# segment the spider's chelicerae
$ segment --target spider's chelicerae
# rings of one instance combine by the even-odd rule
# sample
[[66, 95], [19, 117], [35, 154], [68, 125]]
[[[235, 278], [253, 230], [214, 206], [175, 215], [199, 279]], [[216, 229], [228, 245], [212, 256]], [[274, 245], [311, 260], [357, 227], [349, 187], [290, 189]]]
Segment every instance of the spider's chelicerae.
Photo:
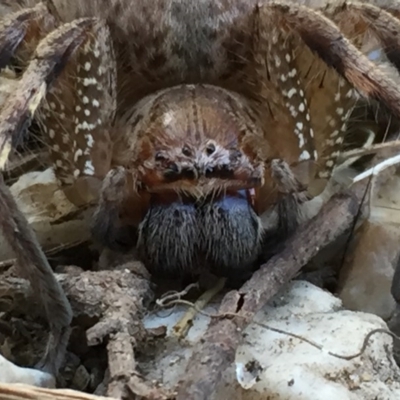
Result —
[[[33, 119], [37, 120], [49, 149], [56, 177], [70, 200], [78, 205], [94, 202], [97, 208], [93, 219], [93, 232], [96, 240], [113, 249], [124, 250], [136, 247], [138, 257], [153, 274], [197, 274], [206, 268], [217, 275], [230, 276], [250, 272], [271, 253], [271, 237], [281, 241], [301, 222], [303, 208], [325, 189], [344, 144], [348, 121], [357, 102], [365, 99], [381, 102], [396, 116], [400, 118], [400, 93], [396, 84], [399, 58], [400, 7], [394, 3], [378, 4], [315, 1], [287, 2], [244, 0], [55, 0], [40, 4], [33, 0], [1, 0], [0, 63], [4, 103], [1, 110], [0, 165], [4, 166], [14, 142]], [[0, 199], [0, 222], [6, 235], [32, 280], [40, 287], [55, 342], [60, 335], [66, 338], [71, 312], [32, 234], [3, 184]], [[60, 348], [54, 349], [44, 358], [45, 368], [54, 372], [59, 364]], [[379, 49], [379, 63], [368, 59], [375, 49]], [[37, 273], [32, 264], [42, 272], [38, 283]]]

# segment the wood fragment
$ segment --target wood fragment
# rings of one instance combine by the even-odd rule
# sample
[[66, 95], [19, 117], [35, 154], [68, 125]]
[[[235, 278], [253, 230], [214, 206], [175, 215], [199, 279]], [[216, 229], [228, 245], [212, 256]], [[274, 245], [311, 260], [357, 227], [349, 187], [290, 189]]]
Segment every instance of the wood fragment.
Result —
[[226, 282], [226, 278], [221, 278], [217, 281], [216, 285], [205, 292], [199, 297], [193, 307], [189, 309], [173, 328], [173, 334], [179, 339], [183, 339], [187, 334], [192, 325], [194, 319], [198, 312], [198, 310], [202, 310], [224, 287]]
[[120, 333], [111, 336], [107, 347], [109, 368], [109, 381], [107, 393], [109, 397], [118, 398], [129, 398], [130, 394], [135, 396], [135, 398], [158, 400], [165, 400], [172, 399], [172, 396], [168, 394], [161, 389], [154, 387], [143, 378], [136, 370], [136, 365], [132, 343], [133, 338], [126, 332]]
[[20, 384], [0, 384], [0, 398], [3, 400], [70, 400], [112, 400], [112, 398], [92, 395], [73, 390], [50, 389], [46, 389]]

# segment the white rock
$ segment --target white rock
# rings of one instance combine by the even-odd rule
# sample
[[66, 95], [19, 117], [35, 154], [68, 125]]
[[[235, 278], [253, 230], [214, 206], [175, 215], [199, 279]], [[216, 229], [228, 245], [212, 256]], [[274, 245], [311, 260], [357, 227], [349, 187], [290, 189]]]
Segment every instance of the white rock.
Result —
[[0, 383], [16, 383], [32, 385], [42, 387], [51, 388], [55, 388], [55, 380], [53, 376], [47, 373], [37, 370], [29, 368], [25, 368], [19, 367], [9, 361], [0, 355]]
[[[301, 336], [322, 346], [324, 350], [319, 350], [308, 343], [288, 335], [277, 333], [253, 323], [244, 331], [243, 341], [237, 352], [235, 362], [226, 372], [217, 391], [209, 400], [320, 400], [375, 400], [376, 398], [388, 400], [400, 398], [400, 371], [392, 357], [392, 339], [388, 336], [380, 333], [373, 336], [362, 356], [349, 361], [330, 356], [327, 351], [346, 356], [357, 353], [360, 349], [367, 333], [374, 329], [381, 328], [388, 329], [383, 320], [375, 315], [343, 310], [340, 299], [308, 283], [298, 281], [292, 283], [278, 295], [256, 316], [255, 321]], [[142, 358], [140, 369], [147, 372], [147, 378], [159, 380], [166, 388], [173, 388], [184, 375], [193, 344], [201, 337], [209, 322], [208, 318], [198, 316], [187, 342], [178, 342], [169, 336], [151, 355], [148, 360]], [[149, 315], [145, 322], [148, 328], [167, 324], [169, 335], [173, 325], [182, 314], [182, 309], [178, 308], [166, 318]], [[217, 308], [215, 304], [207, 308], [207, 312], [216, 312]]]
[[[245, 341], [237, 351], [236, 362], [237, 377], [242, 387], [251, 389], [243, 399], [296, 400], [337, 400], [374, 399], [378, 398], [397, 399], [400, 395], [400, 383], [395, 381], [400, 377], [400, 371], [396, 365], [390, 352], [392, 341], [390, 336], [379, 333], [372, 337], [363, 355], [351, 360], [345, 360], [331, 356], [328, 352], [346, 356], [358, 353], [368, 332], [378, 328], [386, 329], [386, 325], [382, 319], [371, 314], [353, 312], [340, 309], [340, 301], [328, 293], [305, 282], [294, 282], [279, 298], [275, 298], [272, 304], [264, 308], [255, 319], [269, 326], [299, 335], [323, 347], [321, 351], [308, 343], [297, 338], [263, 328], [254, 323], [244, 331]], [[253, 367], [253, 377], [247, 370], [246, 366]]]

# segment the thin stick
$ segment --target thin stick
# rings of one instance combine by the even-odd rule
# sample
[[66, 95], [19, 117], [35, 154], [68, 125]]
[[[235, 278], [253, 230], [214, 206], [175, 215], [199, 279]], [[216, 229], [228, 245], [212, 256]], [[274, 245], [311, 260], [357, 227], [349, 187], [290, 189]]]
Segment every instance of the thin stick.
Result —
[[210, 289], [204, 292], [197, 300], [192, 307], [187, 310], [187, 311], [177, 324], [173, 328], [173, 334], [181, 339], [186, 336], [189, 330], [192, 325], [192, 322], [197, 313], [203, 309], [224, 287], [226, 282], [226, 278], [222, 278], [218, 280], [216, 285]]

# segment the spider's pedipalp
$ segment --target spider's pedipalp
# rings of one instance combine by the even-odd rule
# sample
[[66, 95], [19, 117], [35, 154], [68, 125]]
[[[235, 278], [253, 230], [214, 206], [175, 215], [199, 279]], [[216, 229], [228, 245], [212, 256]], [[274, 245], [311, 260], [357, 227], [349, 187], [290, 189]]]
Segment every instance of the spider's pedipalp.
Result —
[[[110, 39], [108, 29], [102, 22], [96, 21], [86, 33], [83, 43], [72, 57], [64, 70], [49, 92], [38, 119], [46, 136], [56, 176], [69, 199], [76, 204], [89, 201], [97, 195], [97, 179], [88, 181], [92, 178], [103, 178], [110, 168], [112, 152], [109, 132], [116, 107], [116, 92], [115, 61]], [[95, 185], [92, 189], [91, 182]]]
[[[127, 251], [135, 246], [137, 238], [136, 228], [142, 217], [139, 198], [133, 191], [132, 177], [125, 168], [120, 166], [109, 171], [103, 181], [102, 187], [96, 209], [94, 213], [91, 228], [93, 237], [99, 244], [104, 245], [116, 251]], [[138, 219], [134, 221], [129, 216], [132, 212], [138, 214]], [[123, 213], [126, 209], [129, 213]]]

